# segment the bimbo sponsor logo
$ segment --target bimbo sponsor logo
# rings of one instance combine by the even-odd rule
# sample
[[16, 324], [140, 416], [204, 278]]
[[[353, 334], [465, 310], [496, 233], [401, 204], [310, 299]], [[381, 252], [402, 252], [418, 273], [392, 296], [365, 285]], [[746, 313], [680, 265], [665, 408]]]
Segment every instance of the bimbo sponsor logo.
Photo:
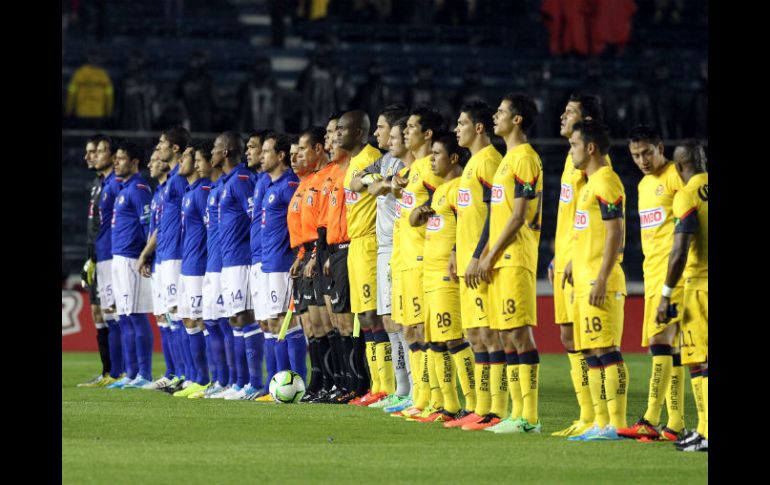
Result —
[[491, 202], [494, 203], [498, 203], [503, 201], [504, 197], [504, 187], [500, 185], [495, 185], [492, 187]]
[[460, 189], [458, 193], [458, 197], [457, 199], [459, 207], [469, 207], [472, 202], [472, 192], [468, 189]]
[[656, 208], [640, 211], [639, 215], [640, 217], [640, 227], [644, 229], [658, 226], [664, 223], [666, 216], [664, 209], [661, 206]]
[[580, 230], [584, 229], [588, 227], [589, 221], [589, 216], [587, 211], [581, 211], [577, 210], [575, 216], [575, 221], [574, 225], [575, 229], [579, 229]]
[[434, 216], [429, 217], [427, 224], [427, 231], [438, 231], [442, 229], [444, 221], [442, 216]]
[[345, 198], [346, 204], [352, 204], [356, 203], [359, 199], [360, 198], [358, 193], [346, 188], [345, 189]]
[[415, 204], [415, 196], [412, 192], [402, 191], [402, 197], [401, 204], [402, 208], [407, 209], [412, 209]]
[[560, 196], [559, 200], [564, 203], [568, 203], [572, 201], [573, 193], [572, 186], [569, 184], [565, 184], [561, 184]]

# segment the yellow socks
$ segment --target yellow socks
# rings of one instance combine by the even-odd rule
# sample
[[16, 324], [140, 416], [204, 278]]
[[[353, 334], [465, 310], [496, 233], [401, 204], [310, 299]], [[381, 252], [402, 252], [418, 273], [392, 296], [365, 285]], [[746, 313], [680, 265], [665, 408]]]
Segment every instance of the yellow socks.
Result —
[[474, 355], [467, 341], [459, 346], [451, 349], [449, 351], [455, 366], [465, 401], [464, 409], [470, 412], [474, 412], [476, 407], [476, 383], [474, 373]]
[[594, 409], [591, 397], [588, 378], [588, 366], [581, 352], [577, 351], [567, 353], [570, 364], [570, 375], [580, 410], [580, 414], [579, 421], [586, 423], [592, 423], [594, 420]]
[[367, 360], [371, 382], [370, 392], [374, 394], [380, 391], [380, 383], [377, 360], [375, 350], [375, 344], [372, 330], [365, 329], [362, 331], [365, 342], [365, 352]]
[[475, 352], [475, 364], [474, 373], [476, 385], [476, 400], [475, 413], [482, 416], [489, 413], [491, 405], [490, 382], [490, 377], [489, 352]]
[[658, 426], [660, 421], [660, 417], [666, 390], [669, 389], [671, 373], [673, 365], [672, 354], [672, 349], [670, 345], [657, 344], [650, 346], [650, 351], [652, 355], [652, 369], [649, 384], [648, 403], [644, 418], [654, 426]]
[[706, 424], [705, 405], [703, 398], [702, 385], [703, 381], [701, 369], [697, 367], [694, 371], [691, 367], [690, 373], [693, 395], [695, 400], [698, 418], [697, 432], [704, 436]]
[[395, 391], [395, 384], [394, 371], [392, 363], [391, 350], [392, 345], [388, 337], [386, 332], [383, 331], [374, 333], [375, 341], [375, 352], [377, 368], [377, 372], [379, 379], [379, 391], [392, 395]]
[[523, 409], [522, 392], [520, 384], [520, 377], [519, 373], [520, 367], [518, 354], [515, 351], [510, 353], [506, 353], [506, 370], [508, 382], [508, 389], [510, 394], [512, 405], [510, 417], [516, 419], [522, 416]]
[[536, 424], [538, 421], [538, 389], [539, 367], [539, 354], [537, 350], [533, 350], [519, 354], [519, 383], [521, 388], [522, 404], [523, 404], [522, 417], [531, 424]]
[[622, 358], [621, 352], [615, 351], [600, 356], [600, 360], [601, 364], [604, 369], [605, 379], [605, 393], [607, 402], [610, 424], [616, 428], [624, 428], [628, 426], [626, 417], [627, 403], [627, 391], [629, 378], [627, 368]]
[[708, 370], [707, 368], [702, 371], [702, 395], [704, 411], [704, 419], [705, 423], [704, 428], [704, 432], [701, 434], [708, 440]]
[[607, 403], [604, 386], [604, 370], [598, 357], [594, 356], [589, 356], [585, 358], [588, 366], [588, 375], [589, 385], [594, 411], [594, 424], [601, 428], [605, 427], [609, 422], [609, 417]]
[[427, 405], [429, 398], [429, 394], [427, 394], [423, 397], [423, 392], [422, 380], [425, 369], [424, 364], [424, 353], [420, 344], [416, 343], [409, 344], [410, 355], [410, 365], [412, 373], [412, 397], [415, 407], [423, 407]]
[[460, 410], [460, 405], [457, 393], [454, 362], [449, 352], [441, 348], [437, 348], [431, 351], [434, 355], [435, 371], [437, 375], [441, 392], [443, 397], [443, 407], [447, 412], [456, 413]]
[[490, 409], [490, 413], [494, 414], [501, 418], [506, 417], [508, 408], [508, 385], [505, 375], [505, 353], [502, 351], [489, 352], [490, 360], [489, 369], [489, 381], [491, 404]]
[[684, 419], [685, 396], [684, 391], [684, 368], [681, 364], [681, 355], [677, 353], [672, 355], [672, 367], [669, 384], [665, 390], [665, 397], [668, 415], [668, 421], [666, 426], [677, 433], [681, 431], [685, 426]]
[[429, 344], [424, 344], [423, 349], [425, 353], [426, 366], [428, 377], [428, 383], [429, 389], [428, 394], [430, 398], [429, 405], [437, 409], [443, 407], [443, 397], [436, 369], [437, 353], [432, 350], [429, 350]]

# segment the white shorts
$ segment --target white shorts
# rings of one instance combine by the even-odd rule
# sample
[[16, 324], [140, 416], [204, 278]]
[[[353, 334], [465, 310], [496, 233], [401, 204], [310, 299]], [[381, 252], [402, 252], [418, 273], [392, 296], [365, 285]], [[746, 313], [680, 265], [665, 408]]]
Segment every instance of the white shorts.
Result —
[[161, 262], [159, 267], [157, 269], [160, 273], [160, 280], [164, 294], [166, 311], [169, 311], [178, 304], [178, 289], [179, 279], [181, 272], [181, 260], [167, 260]]
[[392, 253], [392, 247], [389, 251], [378, 252], [377, 257], [377, 315], [391, 315], [391, 280], [390, 262]]
[[163, 288], [160, 281], [160, 275], [157, 271], [152, 273], [151, 282], [151, 287], [153, 303], [153, 314], [158, 315], [165, 315], [167, 312], [164, 295]]
[[261, 270], [261, 261], [260, 263], [251, 264], [249, 272], [249, 285], [254, 313], [257, 320], [263, 320], [262, 316], [268, 311], [264, 301], [260, 296], [262, 293], [262, 289], [266, 284], [263, 280], [265, 277]]
[[233, 316], [243, 311], [252, 309], [251, 295], [249, 291], [249, 265], [243, 265], [241, 266], [223, 267], [221, 273], [221, 288], [227, 315], [228, 317]]
[[274, 273], [262, 273], [262, 279], [263, 285], [260, 291], [261, 304], [263, 308], [263, 312], [260, 316], [255, 315], [257, 320], [265, 320], [278, 318], [280, 314], [287, 312], [292, 298], [292, 282], [288, 272], [278, 272]]
[[114, 255], [112, 262], [112, 275], [113, 289], [117, 310], [117, 314], [122, 315], [149, 313], [153, 312], [151, 283], [150, 279], [142, 276], [136, 267], [138, 259]]
[[202, 319], [203, 284], [204, 276], [195, 276], [181, 275], [179, 282], [178, 314], [180, 318], [197, 319]]
[[205, 320], [215, 320], [227, 317], [227, 312], [221, 288], [221, 273], [206, 272], [203, 278], [203, 301], [202, 318]]
[[103, 261], [97, 263], [96, 267], [97, 289], [101, 308], [108, 311], [115, 303], [112, 285], [112, 272], [111, 268], [112, 264], [112, 259]]

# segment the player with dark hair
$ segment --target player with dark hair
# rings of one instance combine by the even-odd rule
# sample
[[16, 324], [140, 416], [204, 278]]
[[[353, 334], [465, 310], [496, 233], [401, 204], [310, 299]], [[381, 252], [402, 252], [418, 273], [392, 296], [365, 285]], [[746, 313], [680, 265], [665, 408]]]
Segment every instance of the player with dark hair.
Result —
[[[506, 144], [506, 152], [494, 176], [492, 188], [489, 241], [478, 266], [480, 278], [489, 284], [490, 330], [496, 334], [504, 350], [508, 384], [512, 405], [510, 418], [486, 429], [495, 433], [540, 432], [542, 427], [538, 415], [539, 354], [534, 340], [533, 327], [537, 325], [536, 296], [536, 275], [542, 213], [543, 168], [540, 158], [529, 142], [526, 133], [533, 124], [538, 113], [534, 100], [525, 94], [511, 93], [504, 96], [494, 116], [495, 133], [503, 138]], [[497, 360], [490, 352], [490, 385], [494, 392], [495, 386], [493, 363]], [[507, 408], [507, 398], [501, 407], [494, 408], [494, 393], [492, 411]]]
[[120, 192], [116, 196], [112, 220], [112, 244], [113, 262], [111, 270], [116, 307], [116, 312], [120, 317], [128, 318], [133, 331], [134, 345], [124, 349], [127, 354], [134, 351], [137, 364], [137, 373], [134, 379], [124, 384], [123, 389], [139, 388], [152, 384], [152, 367], [153, 335], [148, 316], [152, 309], [152, 294], [150, 281], [139, 273], [138, 258], [147, 242], [152, 194], [150, 187], [139, 172], [139, 164], [142, 157], [142, 150], [136, 144], [124, 141], [118, 144], [115, 156], [115, 174], [122, 179]]
[[582, 434], [567, 438], [571, 440], [619, 440], [617, 429], [626, 427], [627, 392], [629, 379], [628, 371], [620, 350], [624, 316], [623, 309], [626, 292], [625, 277], [621, 264], [623, 256], [625, 223], [624, 219], [625, 193], [621, 180], [604, 159], [610, 145], [608, 132], [600, 122], [586, 120], [574, 124], [570, 142], [572, 160], [575, 168], [584, 172], [588, 180], [577, 195], [572, 260], [567, 263], [561, 285], [572, 279], [574, 290], [574, 332], [575, 349], [583, 352], [588, 368], [588, 382], [594, 410], [594, 425]]
[[673, 212], [675, 218], [674, 241], [669, 260], [665, 281], [662, 287], [660, 303], [657, 310], [657, 322], [666, 323], [671, 319], [671, 307], [676, 286], [680, 280], [684, 280], [682, 327], [682, 364], [689, 366], [693, 391], [696, 402], [699, 420], [697, 429], [675, 442], [676, 448], [681, 451], [708, 451], [708, 176], [704, 149], [697, 140], [688, 140], [675, 148], [673, 158], [685, 186], [674, 195]]
[[422, 205], [412, 210], [409, 222], [411, 226], [427, 225], [426, 229], [424, 253], [424, 271], [425, 339], [434, 355], [433, 363], [444, 405], [427, 416], [408, 418], [423, 422], [446, 422], [455, 420], [461, 409], [456, 388], [456, 367], [450, 352], [468, 343], [463, 339], [463, 330], [460, 315], [460, 301], [458, 279], [456, 275], [450, 276], [448, 271], [451, 254], [454, 250], [456, 238], [457, 193], [463, 168], [470, 155], [467, 149], [459, 147], [455, 133], [443, 133], [435, 135], [431, 150], [431, 171], [445, 181], [438, 186], [431, 200], [431, 205]]
[[[88, 209], [87, 238], [87, 258], [81, 276], [81, 285], [89, 294], [91, 313], [97, 332], [97, 341], [102, 367], [102, 372], [89, 381], [78, 384], [78, 387], [103, 387], [116, 381], [123, 362], [116, 363], [116, 372], [112, 373], [112, 364], [110, 358], [110, 346], [120, 345], [119, 336], [119, 325], [113, 324], [116, 332], [111, 339], [109, 326], [106, 322], [101, 310], [96, 279], [96, 257], [94, 243], [99, 231], [99, 218], [96, 214], [101, 194], [103, 174], [95, 169], [97, 142], [104, 135], [96, 135], [89, 138], [86, 143], [84, 158], [88, 169], [97, 172], [90, 191], [90, 200]], [[110, 315], [110, 320], [114, 321], [113, 315]]]
[[[675, 194], [684, 186], [674, 163], [668, 161], [664, 155], [662, 138], [657, 128], [647, 125], [638, 125], [628, 134], [629, 148], [633, 160], [644, 175], [638, 186], [638, 203], [644, 264], [645, 305], [642, 335], [642, 347], [649, 347], [653, 359], [649, 385], [648, 404], [644, 415], [631, 427], [618, 430], [618, 435], [648, 440], [661, 439], [676, 441], [684, 426], [684, 395], [682, 391], [684, 376], [678, 340], [681, 317], [673, 318], [666, 323], [657, 322], [658, 297], [664, 281], [668, 257], [674, 236], [674, 220], [672, 209]], [[680, 281], [672, 297], [674, 307], [682, 308], [684, 281]], [[668, 424], [659, 427], [660, 418], [664, 397], [667, 405]]]
[[[555, 322], [559, 327], [561, 341], [567, 353], [570, 365], [570, 376], [580, 410], [579, 418], [566, 428], [551, 434], [555, 436], [576, 436], [590, 428], [594, 420], [594, 412], [588, 385], [588, 368], [582, 353], [575, 349], [573, 338], [573, 321], [572, 300], [574, 291], [571, 286], [565, 290], [560, 283], [572, 254], [576, 196], [585, 183], [585, 175], [575, 167], [568, 153], [561, 177], [561, 185], [557, 216], [554, 257], [548, 267], [548, 276], [554, 291]], [[595, 96], [585, 94], [573, 93], [570, 98], [561, 117], [560, 135], [567, 139], [571, 136], [574, 124], [580, 121], [591, 119], [599, 122], [603, 119], [600, 100]], [[608, 155], [606, 159], [611, 168], [611, 163]]]

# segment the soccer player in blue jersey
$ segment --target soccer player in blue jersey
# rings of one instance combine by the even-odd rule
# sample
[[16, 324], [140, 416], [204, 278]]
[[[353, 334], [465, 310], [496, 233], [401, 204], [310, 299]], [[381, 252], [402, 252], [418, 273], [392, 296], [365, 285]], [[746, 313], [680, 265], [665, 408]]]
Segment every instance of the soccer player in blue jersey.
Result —
[[122, 142], [118, 144], [115, 156], [115, 175], [122, 178], [121, 189], [115, 200], [112, 222], [112, 249], [113, 257], [112, 268], [113, 291], [118, 315], [128, 318], [132, 327], [135, 344], [134, 348], [138, 371], [134, 379], [124, 385], [123, 388], [140, 388], [152, 383], [152, 365], [153, 335], [148, 316], [152, 309], [151, 282], [140, 274], [137, 262], [147, 240], [152, 192], [149, 185], [139, 173], [139, 161], [141, 157], [141, 150], [136, 144], [129, 142]]
[[255, 371], [261, 373], [261, 356], [264, 355], [267, 369], [267, 376], [258, 397], [268, 396], [269, 380], [275, 372], [274, 365], [274, 351], [275, 337], [269, 331], [259, 295], [259, 290], [262, 285], [262, 249], [260, 233], [261, 227], [261, 211], [254, 209], [261, 206], [261, 202], [268, 176], [261, 168], [262, 156], [262, 147], [267, 131], [263, 130], [252, 133], [247, 142], [246, 148], [247, 162], [248, 167], [253, 170], [256, 176], [254, 191], [251, 198], [249, 214], [250, 218], [249, 236], [251, 255], [251, 264], [249, 274], [249, 287], [255, 316], [260, 326], [260, 332], [256, 329], [250, 331], [249, 338], [253, 339], [256, 354], [259, 358], [259, 368]]
[[[188, 337], [177, 314], [177, 302], [178, 284], [181, 268], [182, 238], [181, 227], [181, 202], [185, 189], [188, 184], [186, 178], [178, 174], [180, 162], [184, 151], [191, 143], [190, 133], [184, 128], [176, 126], [163, 131], [156, 146], [160, 160], [168, 164], [170, 169], [166, 185], [163, 191], [159, 225], [155, 233], [151, 235], [145, 248], [139, 258], [139, 264], [144, 266], [154, 251], [156, 258], [167, 311], [171, 321], [172, 338], [180, 350], [181, 366], [184, 370], [183, 377], [180, 383], [169, 389], [176, 391], [179, 386], [186, 388], [195, 378], [192, 357], [189, 351]], [[145, 269], [144, 274], [149, 272]]]
[[[260, 289], [260, 295], [271, 334], [277, 335], [284, 317], [288, 309], [292, 294], [289, 272], [294, 259], [290, 247], [287, 219], [288, 208], [292, 197], [299, 184], [299, 179], [289, 167], [290, 141], [284, 134], [272, 133], [265, 136], [262, 149], [262, 169], [270, 178], [265, 187], [261, 208], [254, 208], [261, 211], [261, 225], [263, 285]], [[301, 375], [304, 381], [307, 371], [306, 359], [307, 351], [307, 343], [301, 328], [296, 320], [290, 323], [285, 340], [276, 342], [274, 352], [275, 356], [276, 372], [290, 369]]]
[[223, 170], [221, 194], [219, 204], [219, 234], [222, 259], [221, 284], [224, 301], [233, 331], [233, 345], [237, 375], [235, 384], [228, 390], [215, 396], [231, 400], [250, 400], [256, 398], [262, 386], [261, 357], [260, 348], [256, 341], [261, 330], [254, 317], [249, 284], [249, 269], [251, 257], [249, 242], [249, 210], [254, 187], [254, 175], [241, 160], [244, 149], [243, 141], [238, 133], [226, 132], [217, 137], [213, 145], [211, 164]]
[[230, 384], [235, 382], [236, 375], [233, 345], [233, 333], [228, 320], [221, 289], [222, 256], [219, 244], [218, 225], [218, 212], [222, 172], [221, 167], [214, 167], [211, 163], [212, 142], [203, 142], [195, 146], [195, 168], [200, 177], [211, 180], [211, 189], [209, 190], [203, 219], [207, 235], [206, 267], [203, 279], [203, 302], [202, 315], [208, 334], [207, 345], [210, 349], [217, 375], [212, 376], [213, 384], [204, 393], [204, 397], [213, 397], [229, 388]]

